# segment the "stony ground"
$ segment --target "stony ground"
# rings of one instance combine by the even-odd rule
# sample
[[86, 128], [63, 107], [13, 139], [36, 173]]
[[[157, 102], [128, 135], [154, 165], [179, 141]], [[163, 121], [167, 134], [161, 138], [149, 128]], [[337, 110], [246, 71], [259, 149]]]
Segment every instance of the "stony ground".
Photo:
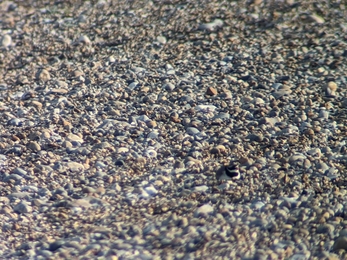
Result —
[[[346, 132], [347, 6], [344, 1], [306, 1], [284, 0], [262, 1], [40, 1], [2, 1], [0, 11], [0, 258], [13, 259], [309, 259], [342, 259], [347, 257]], [[240, 164], [241, 179], [230, 182], [219, 182], [215, 177], [216, 170], [230, 161]]]

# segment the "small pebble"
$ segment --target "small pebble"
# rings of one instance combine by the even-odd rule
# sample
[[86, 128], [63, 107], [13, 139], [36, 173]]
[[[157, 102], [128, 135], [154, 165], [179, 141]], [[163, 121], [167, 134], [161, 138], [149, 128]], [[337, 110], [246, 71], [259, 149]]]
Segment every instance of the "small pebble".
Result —
[[50, 73], [45, 69], [42, 69], [38, 71], [37, 74], [37, 79], [45, 82], [51, 79]]
[[85, 35], [83, 35], [79, 37], [78, 40], [79, 43], [83, 43], [88, 45], [92, 43], [91, 42], [89, 38]]
[[36, 142], [31, 142], [28, 144], [28, 148], [34, 151], [35, 152], [37, 152], [41, 150], [41, 146]]
[[12, 44], [12, 39], [10, 35], [7, 34], [3, 36], [1, 40], [1, 46], [7, 48], [5, 47], [10, 47]]
[[209, 23], [205, 23], [200, 25], [199, 28], [201, 30], [207, 30], [212, 31], [222, 27], [224, 23], [221, 19], [215, 19], [215, 20]]
[[337, 84], [335, 82], [331, 81], [326, 85], [326, 96], [332, 96], [332, 97], [336, 96]]
[[213, 207], [211, 205], [207, 204], [204, 205], [200, 207], [195, 211], [195, 215], [198, 216], [205, 216], [213, 213], [214, 211]]
[[216, 89], [212, 87], [209, 87], [206, 92], [206, 95], [213, 96], [217, 95], [218, 93]]
[[30, 206], [25, 202], [20, 202], [20, 203], [14, 206], [14, 211], [21, 214], [27, 213], [31, 213], [32, 211], [32, 207]]

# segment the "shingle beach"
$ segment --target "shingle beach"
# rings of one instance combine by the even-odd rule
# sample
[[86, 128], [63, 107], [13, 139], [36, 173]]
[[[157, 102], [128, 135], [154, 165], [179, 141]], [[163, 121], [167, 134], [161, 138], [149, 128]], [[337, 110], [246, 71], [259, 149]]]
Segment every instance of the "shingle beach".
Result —
[[[163, 259], [240, 259], [244, 260], [279, 259], [299, 260], [312, 259], [347, 259], [347, 31], [347, 5], [345, 1], [252, 0], [248, 1], [32, 1], [6, 1], [0, 3], [0, 259], [133, 259], [140, 260]], [[220, 181], [215, 175], [228, 168], [238, 178]]]

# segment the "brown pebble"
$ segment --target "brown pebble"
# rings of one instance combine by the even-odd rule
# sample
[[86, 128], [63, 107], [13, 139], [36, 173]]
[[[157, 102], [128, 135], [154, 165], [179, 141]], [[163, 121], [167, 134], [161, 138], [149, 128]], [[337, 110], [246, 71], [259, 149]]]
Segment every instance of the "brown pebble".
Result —
[[76, 77], [82, 76], [85, 74], [82, 72], [83, 71], [77, 70], [73, 72], [73, 76]]
[[85, 170], [88, 170], [90, 167], [90, 165], [86, 163], [83, 164]]
[[71, 126], [71, 123], [68, 121], [64, 119], [61, 119], [61, 123], [64, 127], [68, 127]]
[[242, 157], [239, 159], [239, 163], [242, 165], [246, 165], [248, 166], [252, 164], [253, 164], [253, 159], [251, 158], [246, 157]]
[[212, 153], [210, 154], [224, 154], [226, 153], [226, 149], [224, 145], [218, 145], [214, 147], [213, 147], [210, 152]]
[[276, 159], [280, 159], [284, 156], [279, 152], [276, 152], [275, 157]]
[[206, 92], [206, 96], [207, 95], [213, 96], [218, 94], [217, 90], [215, 88], [211, 87], [209, 87]]
[[36, 73], [36, 78], [39, 80], [46, 81], [50, 80], [51, 76], [50, 78], [50, 73], [45, 69], [41, 69], [43, 70], [38, 71], [37, 75]]
[[25, 133], [21, 132], [19, 134], [18, 132], [16, 136], [20, 139], [26, 139], [26, 137], [27, 137]]
[[151, 128], [155, 128], [157, 125], [156, 121], [152, 120], [147, 122], [147, 127]]
[[41, 102], [37, 101], [31, 101], [29, 104], [29, 106], [33, 106], [34, 107], [38, 110], [41, 110], [43, 105], [42, 104]]
[[328, 96], [332, 97], [336, 95], [337, 85], [335, 82], [331, 81], [326, 85], [326, 96], [327, 96], [330, 97]]
[[11, 138], [13, 141], [18, 141], [21, 139], [15, 135], [12, 135]]
[[314, 130], [312, 129], [307, 129], [305, 132], [306, 135], [314, 135]]
[[170, 114], [170, 120], [176, 123], [179, 123], [181, 121], [179, 117], [178, 113], [174, 112]]
[[106, 191], [104, 187], [98, 187], [95, 191], [96, 193], [101, 194], [105, 194]]
[[335, 92], [337, 89], [337, 84], [335, 82], [331, 81], [329, 83], [328, 81], [327, 87], [329, 90]]
[[181, 121], [181, 119], [180, 118], [172, 117], [170, 118], [172, 122], [176, 123], [180, 123]]

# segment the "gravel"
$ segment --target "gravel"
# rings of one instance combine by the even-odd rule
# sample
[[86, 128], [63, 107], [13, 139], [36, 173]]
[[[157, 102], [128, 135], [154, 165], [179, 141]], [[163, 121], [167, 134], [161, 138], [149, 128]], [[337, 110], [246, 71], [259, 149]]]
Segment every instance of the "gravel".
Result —
[[[50, 5], [40, 1], [4, 1], [0, 6], [0, 259], [193, 259], [343, 259], [347, 257], [346, 150], [346, 81], [346, 10], [344, 2], [246, 1], [201, 1], [194, 3], [177, 1], [90, 1], [74, 2], [57, 1]], [[230, 163], [237, 163], [241, 178], [222, 182], [215, 177], [218, 170]]]

